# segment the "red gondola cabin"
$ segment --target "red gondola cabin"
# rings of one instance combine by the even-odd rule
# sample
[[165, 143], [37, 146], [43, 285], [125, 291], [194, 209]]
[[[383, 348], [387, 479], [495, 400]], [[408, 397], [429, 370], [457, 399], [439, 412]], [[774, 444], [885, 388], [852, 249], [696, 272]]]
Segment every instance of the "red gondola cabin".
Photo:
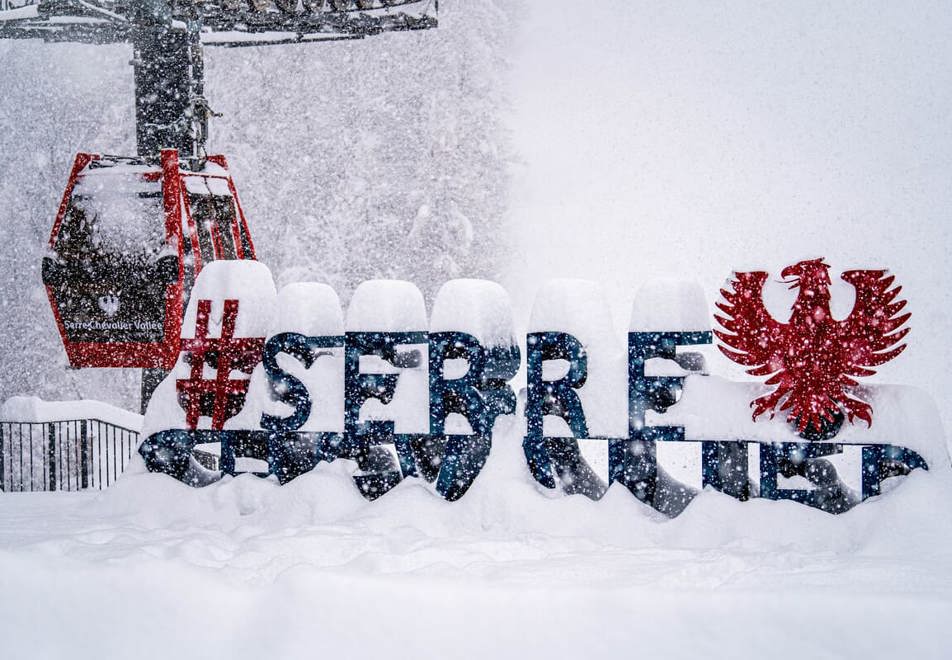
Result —
[[180, 326], [187, 295], [203, 264], [216, 259], [255, 259], [254, 245], [224, 156], [210, 156], [202, 171], [181, 170], [176, 150], [163, 150], [158, 167], [142, 159], [78, 153], [49, 240], [50, 253], [43, 260], [42, 276], [71, 367], [126, 367], [171, 369], [178, 355]]

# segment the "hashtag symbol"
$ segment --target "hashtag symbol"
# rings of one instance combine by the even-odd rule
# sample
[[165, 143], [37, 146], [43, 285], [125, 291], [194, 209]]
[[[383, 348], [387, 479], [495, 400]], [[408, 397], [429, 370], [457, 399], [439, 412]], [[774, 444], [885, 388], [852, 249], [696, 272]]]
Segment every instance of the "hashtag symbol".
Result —
[[[226, 420], [234, 415], [243, 407], [249, 384], [249, 379], [231, 379], [230, 375], [233, 369], [249, 374], [260, 361], [264, 342], [263, 338], [233, 338], [238, 308], [238, 300], [225, 300], [221, 337], [208, 337], [212, 300], [199, 300], [198, 305], [195, 337], [182, 339], [181, 350], [185, 352], [191, 367], [190, 378], [175, 381], [180, 403], [186, 412], [186, 424], [189, 429], [195, 429], [202, 414], [212, 417], [212, 429], [221, 430]], [[206, 361], [217, 371], [214, 379], [206, 379], [203, 372]]]

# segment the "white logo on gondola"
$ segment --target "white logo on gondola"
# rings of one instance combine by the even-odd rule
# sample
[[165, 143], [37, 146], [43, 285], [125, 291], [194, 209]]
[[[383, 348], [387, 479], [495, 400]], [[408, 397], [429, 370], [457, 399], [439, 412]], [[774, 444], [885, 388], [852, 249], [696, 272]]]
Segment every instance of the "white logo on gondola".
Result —
[[113, 316], [120, 310], [120, 300], [118, 295], [112, 294], [99, 296], [97, 300], [99, 308], [109, 317]]

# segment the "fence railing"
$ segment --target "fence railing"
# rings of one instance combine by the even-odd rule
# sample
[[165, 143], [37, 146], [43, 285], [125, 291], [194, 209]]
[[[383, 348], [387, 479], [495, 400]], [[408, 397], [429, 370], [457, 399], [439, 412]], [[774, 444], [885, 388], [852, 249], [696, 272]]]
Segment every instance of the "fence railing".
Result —
[[17, 492], [96, 489], [106, 488], [118, 478], [136, 450], [139, 442], [139, 432], [97, 419], [73, 420], [45, 422], [0, 422], [0, 491]]

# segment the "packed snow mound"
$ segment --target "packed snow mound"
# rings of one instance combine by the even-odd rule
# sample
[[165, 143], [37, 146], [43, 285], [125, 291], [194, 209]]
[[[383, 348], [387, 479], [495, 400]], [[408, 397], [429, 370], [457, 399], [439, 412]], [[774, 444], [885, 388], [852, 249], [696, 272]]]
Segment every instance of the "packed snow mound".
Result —
[[347, 311], [346, 322], [347, 330], [353, 332], [403, 332], [424, 331], [427, 327], [427, 315], [423, 295], [414, 283], [398, 280], [369, 280], [359, 285], [354, 293]]
[[659, 278], [650, 280], [641, 286], [635, 296], [630, 317], [629, 328], [630, 332], [638, 332], [711, 331], [711, 318], [704, 292], [700, 284], [692, 280], [666, 279]]
[[559, 278], [548, 281], [540, 289], [533, 304], [529, 323], [528, 332], [562, 332], [571, 334], [592, 350], [617, 349], [619, 345], [609, 305], [603, 288], [599, 283], [587, 280]]
[[448, 281], [441, 286], [434, 302], [430, 325], [431, 332], [461, 331], [473, 335], [485, 347], [509, 346], [518, 345], [514, 329], [512, 307], [509, 295], [503, 287], [492, 281], [470, 279], [458, 279]]
[[[252, 528], [277, 534], [308, 536], [321, 526], [357, 529], [371, 545], [400, 530], [400, 538], [425, 538], [436, 547], [444, 543], [454, 547], [440, 558], [455, 565], [471, 544], [498, 542], [515, 549], [527, 538], [575, 539], [591, 548], [661, 548], [672, 553], [685, 548], [709, 550], [730, 549], [761, 553], [798, 551], [865, 554], [888, 550], [893, 554], [948, 553], [948, 549], [921, 545], [924, 539], [952, 538], [952, 516], [936, 514], [940, 502], [952, 501], [952, 471], [947, 464], [909, 474], [885, 494], [836, 516], [789, 501], [750, 500], [743, 503], [709, 488], [701, 493], [678, 518], [669, 519], [637, 500], [624, 488], [615, 484], [599, 502], [581, 496], [543, 497], [525, 469], [511, 470], [521, 457], [521, 448], [511, 435], [494, 444], [484, 471], [463, 498], [452, 504], [434, 496], [423, 480], [407, 479], [373, 502], [364, 501], [350, 479], [354, 464], [342, 459], [319, 467], [281, 487], [275, 481], [242, 474], [196, 490], [160, 474], [124, 475], [115, 486], [99, 494], [84, 515], [106, 521], [131, 516], [147, 529], [196, 528], [216, 533], [237, 534]], [[396, 563], [391, 569], [381, 565], [366, 568], [372, 572], [399, 570]], [[463, 573], [480, 570], [464, 563], [456, 567]]]
[[212, 300], [209, 328], [209, 336], [220, 336], [226, 300], [238, 300], [238, 311], [234, 333], [234, 337], [265, 337], [272, 318], [277, 293], [270, 270], [261, 262], [250, 260], [217, 260], [204, 265], [192, 290], [182, 327], [182, 338], [195, 338], [197, 315], [199, 301]]
[[96, 400], [58, 401], [47, 401], [35, 396], [14, 396], [7, 399], [0, 408], [0, 421], [23, 422], [43, 422], [85, 419], [96, 419], [136, 431], [142, 427], [143, 416]]
[[327, 284], [311, 282], [299, 282], [286, 285], [278, 292], [276, 316], [270, 327], [269, 337], [284, 332], [293, 332], [308, 336], [339, 336], [344, 334], [344, 323], [341, 305], [336, 291]]

